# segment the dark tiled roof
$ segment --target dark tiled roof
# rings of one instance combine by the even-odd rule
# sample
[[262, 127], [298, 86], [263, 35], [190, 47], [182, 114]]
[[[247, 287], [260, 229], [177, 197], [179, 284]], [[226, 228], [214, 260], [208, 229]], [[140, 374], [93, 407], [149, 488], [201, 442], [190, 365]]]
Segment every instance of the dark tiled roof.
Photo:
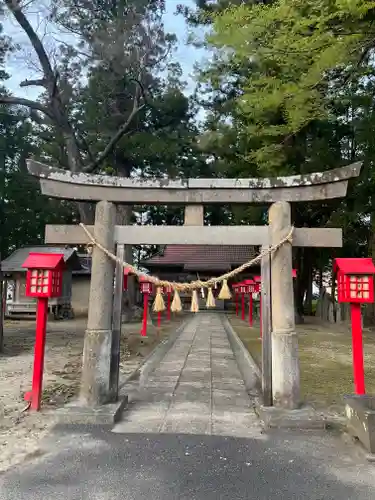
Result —
[[231, 267], [240, 265], [250, 260], [256, 256], [256, 247], [252, 246], [247, 246], [227, 245], [223, 246], [201, 245], [167, 245], [160, 254], [156, 255], [149, 259], [142, 262], [142, 265], [146, 267], [173, 266], [183, 267], [186, 271], [213, 270], [219, 271], [232, 269]]
[[9, 256], [1, 262], [1, 268], [4, 273], [19, 272], [25, 272], [26, 270], [22, 266], [30, 252], [53, 253], [63, 253], [65, 262], [67, 262], [72, 269], [81, 269], [81, 268], [76, 251], [72, 248], [68, 248], [44, 245], [40, 245], [38, 246], [22, 247], [16, 250]]

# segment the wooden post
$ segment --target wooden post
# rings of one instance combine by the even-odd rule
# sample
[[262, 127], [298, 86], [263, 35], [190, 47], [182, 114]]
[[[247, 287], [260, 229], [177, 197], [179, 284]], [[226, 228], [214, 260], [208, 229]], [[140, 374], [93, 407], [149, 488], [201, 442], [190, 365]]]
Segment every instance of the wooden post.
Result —
[[251, 291], [249, 294], [249, 326], [252, 327], [253, 325], [253, 295]]
[[[121, 336], [122, 314], [123, 294], [124, 278], [124, 270], [123, 266], [116, 262], [115, 275], [115, 285], [113, 302], [112, 323], [112, 337], [111, 354], [110, 377], [110, 400], [114, 402], [118, 401], [119, 370], [120, 362], [120, 350]], [[117, 246], [116, 255], [121, 262], [124, 262], [125, 252], [125, 244], [118, 244]]]
[[48, 298], [42, 297], [37, 299], [36, 328], [35, 346], [34, 355], [34, 362], [32, 384], [32, 391], [25, 394], [25, 400], [30, 401], [30, 409], [38, 412], [40, 409], [42, 394], [44, 363], [45, 347], [46, 339], [46, 330], [48, 311]]
[[359, 303], [350, 303], [351, 311], [352, 339], [353, 361], [353, 369], [355, 392], [358, 395], [365, 395], [365, 389], [364, 365], [363, 350], [362, 327], [361, 304]]
[[[262, 305], [261, 325], [262, 337], [262, 384], [263, 402], [264, 406], [272, 406], [272, 347], [271, 302], [271, 270], [270, 255], [266, 254], [262, 259], [261, 264], [261, 294], [260, 301]], [[262, 252], [268, 249], [268, 246], [262, 246]]]
[[[292, 246], [289, 242], [283, 244], [271, 257], [271, 262], [272, 332], [272, 378], [273, 400], [274, 405], [289, 409], [295, 409], [299, 407], [300, 401], [300, 377], [298, 353], [298, 339], [295, 329], [295, 319], [292, 268]], [[289, 202], [276, 202], [269, 208], [269, 225], [271, 245], [277, 245], [291, 230], [291, 208]]]
[[148, 315], [149, 301], [149, 294], [150, 293], [147, 292], [143, 293], [143, 315], [141, 333], [140, 331], [141, 336], [146, 337], [147, 335], [147, 326], [149, 314]]
[[[110, 372], [112, 337], [112, 312], [113, 296], [114, 262], [98, 248], [94, 245], [92, 257], [92, 266], [88, 318], [84, 341], [81, 389], [81, 399], [83, 404], [92, 407], [108, 402], [110, 395]], [[116, 209], [113, 203], [106, 201], [99, 201], [96, 207], [94, 234], [95, 239], [111, 252], [115, 252], [114, 235]]]

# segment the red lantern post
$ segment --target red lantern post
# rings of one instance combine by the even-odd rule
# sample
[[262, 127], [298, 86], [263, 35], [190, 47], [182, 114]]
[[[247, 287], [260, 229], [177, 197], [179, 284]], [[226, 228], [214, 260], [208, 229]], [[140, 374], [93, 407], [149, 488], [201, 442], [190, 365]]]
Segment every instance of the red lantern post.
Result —
[[170, 286], [166, 286], [162, 288], [164, 289], [163, 294], [164, 292], [167, 296], [167, 320], [170, 321], [171, 319], [171, 301], [172, 287]]
[[351, 313], [352, 337], [353, 361], [354, 384], [356, 395], [365, 395], [365, 386], [362, 331], [361, 310], [361, 303], [374, 303], [374, 281], [375, 267], [371, 258], [337, 258], [334, 262], [334, 271], [337, 275], [337, 280], [338, 302], [350, 303]]
[[147, 325], [148, 313], [149, 297], [152, 292], [152, 283], [147, 280], [147, 278], [140, 277], [140, 290], [143, 295], [143, 318], [141, 332], [141, 336], [147, 336]]
[[241, 318], [244, 322], [245, 318], [245, 295], [247, 292], [248, 287], [247, 286], [245, 283], [246, 282], [241, 282], [239, 283], [238, 284], [238, 288], [241, 295]]
[[[255, 288], [255, 293], [260, 293], [261, 291], [261, 276], [254, 276]], [[259, 306], [260, 324], [260, 338], [262, 338], [262, 297], [260, 296]]]
[[253, 325], [253, 294], [255, 291], [255, 285], [254, 280], [250, 279], [243, 282], [247, 284], [247, 286], [249, 297], [249, 326], [252, 327]]
[[61, 296], [62, 290], [63, 270], [65, 266], [63, 254], [54, 254], [30, 253], [22, 267], [27, 269], [26, 280], [26, 296], [31, 297], [35, 297], [37, 300], [36, 331], [32, 385], [32, 390], [26, 393], [24, 397], [26, 401], [30, 401], [30, 408], [39, 412], [41, 403], [43, 378], [46, 335], [46, 330], [48, 311], [48, 299]]
[[239, 297], [238, 284], [233, 284], [232, 287], [233, 292], [234, 290], [235, 298], [235, 306], [236, 316], [240, 315], [239, 314], [239, 304], [238, 299]]

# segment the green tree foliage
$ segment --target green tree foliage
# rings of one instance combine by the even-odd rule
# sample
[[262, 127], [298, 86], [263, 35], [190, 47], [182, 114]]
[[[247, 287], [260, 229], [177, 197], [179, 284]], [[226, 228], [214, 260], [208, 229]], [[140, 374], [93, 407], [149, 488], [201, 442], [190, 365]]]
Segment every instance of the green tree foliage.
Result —
[[[365, 165], [362, 178], [350, 188], [347, 199], [321, 204], [297, 205], [293, 207], [294, 223], [299, 226], [342, 226], [344, 230], [344, 255], [364, 255], [370, 250], [373, 231], [370, 224], [373, 202], [374, 69], [373, 65], [374, 31], [374, 3], [367, 1], [321, 0], [315, 1], [280, 0], [268, 2], [197, 2], [198, 10], [189, 13], [191, 22], [204, 22], [210, 29], [205, 44], [213, 53], [208, 64], [201, 68], [199, 95], [208, 113], [201, 144], [205, 153], [213, 155], [216, 168], [223, 176], [262, 176], [300, 174], [334, 168], [361, 159]], [[300, 311], [307, 284], [315, 271], [331, 265], [332, 251], [295, 251], [295, 264], [299, 270], [297, 289], [297, 306]], [[244, 221], [264, 220], [265, 211], [239, 210], [238, 219]]]

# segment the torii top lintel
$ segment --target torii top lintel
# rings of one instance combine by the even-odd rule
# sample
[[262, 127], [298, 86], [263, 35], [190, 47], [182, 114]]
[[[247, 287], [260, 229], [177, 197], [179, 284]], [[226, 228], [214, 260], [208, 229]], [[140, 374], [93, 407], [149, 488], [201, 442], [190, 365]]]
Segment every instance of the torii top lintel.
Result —
[[28, 160], [27, 165], [30, 174], [40, 179], [42, 194], [52, 197], [84, 201], [97, 201], [104, 200], [126, 204], [210, 204], [273, 203], [279, 201], [302, 202], [345, 197], [349, 179], [359, 176], [362, 164], [361, 162], [324, 172], [283, 177], [267, 178], [242, 178], [236, 179], [214, 178], [171, 179], [167, 178], [151, 179], [140, 179], [119, 177], [95, 174], [74, 173], [46, 165], [33, 160]]

